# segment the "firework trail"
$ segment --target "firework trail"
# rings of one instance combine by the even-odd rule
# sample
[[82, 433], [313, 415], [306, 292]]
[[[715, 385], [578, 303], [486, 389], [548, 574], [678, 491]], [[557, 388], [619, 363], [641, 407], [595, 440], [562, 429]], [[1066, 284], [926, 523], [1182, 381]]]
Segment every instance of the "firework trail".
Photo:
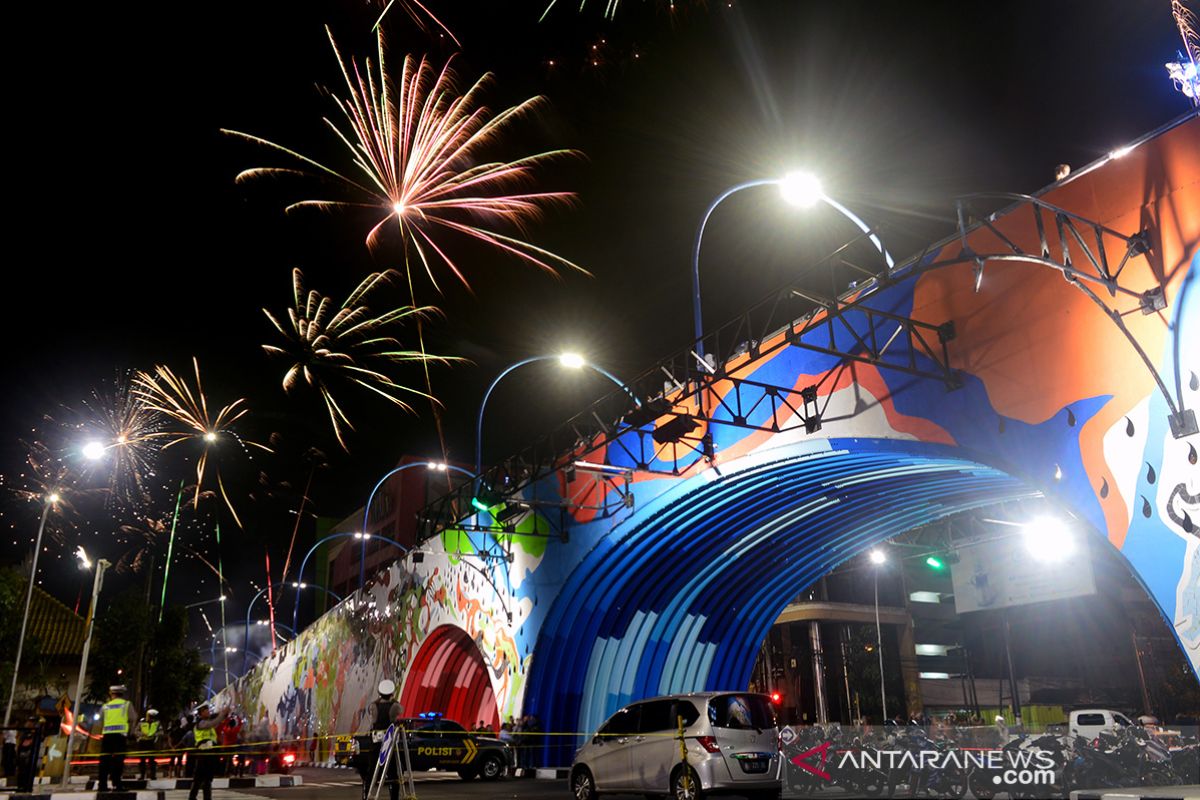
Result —
[[[605, 0], [604, 17], [611, 20], [615, 18], [620, 0]], [[660, 4], [665, 7], [668, 12], [674, 12], [677, 10], [678, 0], [666, 0]], [[539, 19], [539, 22], [544, 21], [546, 17], [555, 6], [559, 0], [551, 0]], [[579, 11], [583, 10], [587, 3], [587, 0], [580, 0]]]
[[422, 31], [431, 32], [433, 27], [439, 28], [460, 48], [461, 44], [450, 29], [431, 11], [419, 0], [387, 0], [381, 13], [373, 27], [378, 29], [383, 19], [393, 7], [399, 6]]
[[1184, 43], [1185, 53], [1193, 64], [1200, 62], [1200, 36], [1197, 32], [1197, 20], [1195, 15], [1183, 0], [1172, 0], [1172, 14]]
[[81, 427], [103, 445], [110, 461], [106, 467], [109, 471], [108, 502], [133, 507], [142, 506], [149, 501], [147, 479], [154, 476], [153, 468], [158, 454], [158, 443], [155, 437], [163, 428], [164, 420], [160, 412], [147, 406], [144, 399], [134, 392], [128, 376], [115, 380], [110, 390], [94, 390], [90, 399], [83, 402], [85, 413]]
[[313, 290], [305, 291], [302, 271], [293, 270], [293, 308], [288, 308], [286, 320], [263, 308], [264, 313], [286, 342], [284, 346], [262, 345], [267, 354], [287, 358], [291, 363], [282, 381], [284, 390], [290, 393], [303, 383], [317, 392], [323, 400], [338, 443], [348, 452], [345, 433], [354, 427], [331, 390], [332, 381], [341, 380], [375, 392], [406, 411], [413, 411], [401, 396], [411, 394], [433, 399], [427, 393], [398, 384], [380, 369], [388, 364], [431, 361], [447, 362], [458, 359], [428, 355], [421, 351], [404, 349], [390, 331], [408, 318], [418, 318], [436, 309], [405, 306], [376, 315], [366, 304], [367, 296], [373, 289], [389, 280], [392, 272], [374, 273], [363, 280], [341, 305]]
[[[200, 442], [203, 448], [196, 465], [196, 484], [193, 506], [197, 508], [208, 471], [210, 451], [227, 439], [233, 439], [245, 452], [249, 445], [270, 452], [270, 448], [239, 436], [233, 425], [249, 412], [242, 397], [221, 408], [214, 416], [209, 413], [207, 399], [203, 391], [197, 359], [193, 358], [195, 389], [164, 365], [156, 366], [153, 374], [137, 371], [132, 392], [150, 409], [166, 416], [169, 422], [168, 429], [154, 433], [153, 438], [167, 438], [163, 450], [185, 442]], [[222, 480], [218, 462], [212, 471], [220, 494], [238, 526], [243, 527]]]

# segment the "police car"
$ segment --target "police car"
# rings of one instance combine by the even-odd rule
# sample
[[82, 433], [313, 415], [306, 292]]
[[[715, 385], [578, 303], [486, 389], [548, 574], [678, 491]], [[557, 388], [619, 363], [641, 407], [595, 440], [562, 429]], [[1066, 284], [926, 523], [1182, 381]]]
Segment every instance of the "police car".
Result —
[[463, 780], [471, 780], [477, 777], [487, 780], [496, 780], [505, 774], [508, 769], [515, 766], [515, 753], [508, 744], [496, 738], [469, 732], [456, 722], [444, 719], [440, 714], [428, 713], [416, 718], [404, 718], [397, 723], [407, 731], [407, 749], [414, 772], [436, 770], [457, 772]]

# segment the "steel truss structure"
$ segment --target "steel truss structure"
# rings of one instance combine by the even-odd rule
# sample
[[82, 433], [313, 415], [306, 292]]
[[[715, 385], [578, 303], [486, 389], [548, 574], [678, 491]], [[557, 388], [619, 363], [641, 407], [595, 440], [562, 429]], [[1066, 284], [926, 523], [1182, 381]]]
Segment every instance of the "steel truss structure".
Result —
[[[816, 293], [800, 282], [813, 272], [843, 262], [846, 250], [878, 233], [868, 230], [807, 269], [798, 280], [768, 296], [698, 342], [650, 368], [530, 445], [430, 504], [419, 513], [419, 538], [429, 538], [448, 528], [511, 535], [525, 514], [538, 514], [552, 531], [522, 535], [565, 536], [572, 509], [592, 508], [605, 517], [632, 506], [628, 475], [617, 481], [605, 476], [598, 484], [615, 488], [619, 502], [609, 502], [607, 491], [595, 493], [602, 501], [589, 506], [580, 500], [546, 500], [516, 495], [555, 473], [569, 473], [584, 464], [625, 474], [635, 471], [674, 475], [714, 463], [712, 426], [723, 425], [776, 433], [802, 428], [808, 433], [820, 431], [830, 393], [821, 401], [821, 386], [860, 364], [905, 373], [919, 380], [935, 380], [953, 391], [962, 381], [950, 363], [947, 345], [955, 336], [954, 322], [920, 320], [871, 305], [882, 289], [939, 268], [972, 263], [978, 290], [988, 263], [1026, 262], [1055, 270], [1103, 310], [1141, 359], [1168, 405], [1171, 434], [1179, 438], [1197, 433], [1196, 412], [1185, 408], [1180, 387], [1174, 395], [1122, 318], [1129, 313], [1156, 314], [1166, 307], [1163, 275], [1156, 286], [1132, 288], [1121, 282], [1130, 260], [1151, 251], [1150, 230], [1125, 234], [1029, 195], [998, 193], [966, 196], [958, 201], [958, 231], [907, 261], [833, 298]], [[838, 361], [816, 384], [803, 387], [773, 385], [743, 377], [760, 361], [790, 346], [830, 356]], [[1020, 213], [1026, 206], [1032, 212], [1040, 246], [1039, 253], [1027, 253], [995, 225], [999, 219]], [[990, 231], [998, 245], [990, 252], [975, 252], [968, 243], [968, 234]], [[972, 220], [974, 204], [983, 199], [1015, 201], [1005, 208]], [[489, 522], [480, 522], [479, 506], [471, 503], [481, 492], [489, 494]], [[585, 459], [605, 447], [605, 458], [635, 465], [625, 469]], [[1133, 301], [1133, 308], [1122, 312], [1097, 292]], [[1058, 237], [1054, 248], [1047, 232], [1052, 226]], [[497, 544], [506, 544], [510, 536], [498, 536]], [[945, 253], [957, 243], [958, 252]]]

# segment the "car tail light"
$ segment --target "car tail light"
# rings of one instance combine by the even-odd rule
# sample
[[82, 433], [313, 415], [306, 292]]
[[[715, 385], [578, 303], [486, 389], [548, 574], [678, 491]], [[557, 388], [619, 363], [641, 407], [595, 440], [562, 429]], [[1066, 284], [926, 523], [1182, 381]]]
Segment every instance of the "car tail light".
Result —
[[695, 738], [701, 746], [709, 753], [719, 753], [720, 750], [715, 737], [711, 736], [699, 736]]
[[291, 753], [285, 753], [282, 758], [283, 763], [290, 766], [295, 762], [296, 758], [295, 754]]

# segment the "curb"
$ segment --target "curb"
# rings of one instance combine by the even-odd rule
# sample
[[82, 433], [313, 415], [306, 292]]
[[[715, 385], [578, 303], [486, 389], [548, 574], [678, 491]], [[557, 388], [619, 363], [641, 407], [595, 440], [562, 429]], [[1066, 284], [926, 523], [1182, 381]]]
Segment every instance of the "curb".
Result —
[[165, 791], [140, 791], [78, 792], [57, 792], [49, 794], [10, 793], [0, 793], [0, 800], [165, 800]]
[[[238, 778], [217, 778], [213, 780], [212, 789], [283, 788], [303, 786], [303, 776], [265, 775], [261, 776]], [[103, 800], [122, 800], [125, 795], [130, 795], [134, 792], [145, 792], [149, 794], [156, 790], [161, 794], [161, 790], [186, 790], [191, 788], [192, 780], [187, 778], [178, 779], [160, 779], [149, 781], [125, 781], [132, 791], [121, 792], [103, 792]], [[95, 779], [90, 779], [87, 784], [87, 789], [95, 795]], [[71, 793], [71, 797], [80, 797], [79, 793]], [[147, 800], [139, 796], [136, 800]], [[1, 794], [0, 800], [5, 800]]]

